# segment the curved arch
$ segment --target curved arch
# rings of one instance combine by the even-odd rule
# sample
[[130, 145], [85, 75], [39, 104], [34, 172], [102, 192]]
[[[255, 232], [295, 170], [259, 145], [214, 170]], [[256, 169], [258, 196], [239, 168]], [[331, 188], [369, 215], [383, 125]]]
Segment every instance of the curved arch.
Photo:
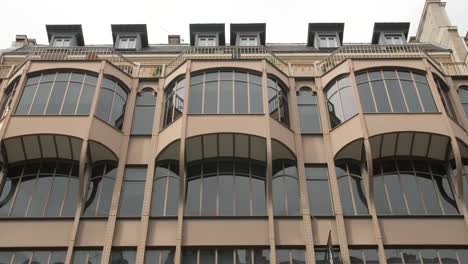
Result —
[[356, 75], [365, 72], [381, 70], [393, 70], [400, 69], [408, 71], [415, 71], [421, 74], [427, 74], [427, 71], [423, 68], [412, 67], [406, 66], [400, 66], [396, 64], [393, 66], [388, 66], [390, 65], [382, 66], [373, 66], [359, 69], [354, 72]]
[[258, 75], [262, 75], [262, 72], [255, 69], [244, 67], [235, 67], [229, 66], [231, 67], [221, 67], [207, 68], [201, 69], [194, 71], [191, 72], [191, 76], [196, 75], [203, 73], [209, 72], [220, 71], [233, 71], [248, 72], [253, 73]]
[[111, 161], [118, 162], [119, 159], [117, 154], [112, 151], [111, 149], [104, 145], [99, 142], [92, 140], [88, 140], [89, 148], [88, 152], [89, 156], [91, 162], [94, 163], [101, 161]]
[[178, 139], [173, 141], [167, 145], [157, 154], [156, 161], [169, 160], [179, 160], [180, 144], [180, 139]]
[[291, 149], [286, 145], [279, 141], [275, 139], [271, 139], [272, 149], [272, 160], [276, 160], [287, 159], [296, 161], [297, 160], [296, 155], [295, 155], [293, 150]]
[[32, 77], [43, 74], [43, 73], [60, 72], [60, 73], [65, 72], [71, 72], [69, 73], [75, 72], [86, 73], [98, 76], [99, 74], [99, 72], [97, 71], [93, 71], [88, 69], [69, 67], [61, 67], [57, 68], [52, 68], [29, 71], [27, 74], [27, 77]]

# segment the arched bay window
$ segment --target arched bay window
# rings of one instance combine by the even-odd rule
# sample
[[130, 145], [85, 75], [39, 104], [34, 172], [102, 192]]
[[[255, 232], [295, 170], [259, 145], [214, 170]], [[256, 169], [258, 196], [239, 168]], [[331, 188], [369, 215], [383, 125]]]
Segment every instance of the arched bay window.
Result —
[[349, 75], [348, 75], [334, 79], [327, 87], [326, 91], [329, 115], [332, 129], [333, 128], [346, 121], [355, 115], [356, 115], [357, 111]]
[[380, 69], [360, 73], [356, 75], [356, 79], [360, 99], [362, 106], [364, 112], [379, 112], [383, 113], [394, 112], [438, 112], [425, 74], [403, 69]]
[[165, 95], [164, 118], [164, 126], [168, 125], [174, 121], [180, 116], [182, 115], [184, 107], [185, 83], [185, 78], [181, 78], [171, 83], [167, 89], [166, 87]]
[[103, 79], [101, 87], [95, 115], [115, 128], [122, 129], [123, 125], [123, 120], [125, 112], [125, 107], [128, 95], [127, 94], [127, 90], [121, 82], [107, 76], [106, 75]]
[[458, 91], [459, 96], [465, 113], [465, 117], [468, 117], [468, 86], [461, 86]]
[[318, 109], [317, 98], [316, 94], [308, 87], [303, 87], [298, 91], [297, 102], [298, 110], [299, 112], [301, 133], [306, 134], [312, 134], [321, 133], [320, 117]]
[[201, 113], [208, 114], [250, 114], [263, 113], [262, 84], [261, 75], [254, 73], [235, 70], [221, 70], [217, 71], [210, 71], [201, 73], [197, 73], [191, 76], [190, 86], [189, 113], [197, 114]]
[[438, 90], [442, 100], [442, 102], [446, 111], [448, 116], [455, 120], [456, 119], [455, 110], [455, 109], [450, 98], [449, 91], [449, 87], [440, 77], [435, 74], [433, 74]]
[[4, 183], [0, 183], [0, 216], [23, 217], [56, 217], [61, 216], [70, 217], [74, 216], [78, 197], [78, 188], [79, 184], [78, 175], [78, 162], [67, 160], [29, 160], [15, 164], [9, 165], [6, 179]]
[[185, 215], [190, 216], [266, 216], [266, 143], [264, 139], [259, 137], [240, 134], [212, 134], [195, 137], [187, 140], [187, 181], [187, 186]]
[[38, 75], [32, 75], [28, 77], [22, 94], [15, 113], [17, 115], [88, 115], [93, 98], [97, 80], [97, 75], [81, 72], [45, 72]]
[[288, 93], [287, 89], [286, 89], [284, 84], [283, 84], [277, 79], [272, 77], [268, 77], [268, 83], [267, 81], [268, 89], [268, 95], [269, 111], [271, 116], [280, 122], [284, 124], [289, 127], [290, 121], [289, 116]]
[[152, 88], [145, 88], [137, 95], [133, 121], [132, 134], [135, 135], [152, 135], [154, 117], [156, 105], [156, 95]]

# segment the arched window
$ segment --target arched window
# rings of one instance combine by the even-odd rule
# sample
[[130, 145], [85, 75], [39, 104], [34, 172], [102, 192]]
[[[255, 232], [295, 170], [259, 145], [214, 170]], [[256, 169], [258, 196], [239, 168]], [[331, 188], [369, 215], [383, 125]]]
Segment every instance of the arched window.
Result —
[[98, 117], [112, 126], [121, 130], [123, 126], [123, 120], [125, 112], [125, 108], [127, 97], [127, 91], [123, 84], [120, 82], [110, 78], [111, 77], [104, 77], [102, 83], [100, 91], [99, 99], [97, 105], [96, 112], [96, 116]]
[[156, 95], [151, 88], [145, 88], [142, 92], [137, 95], [136, 104], [135, 108], [133, 121], [132, 134], [137, 135], [152, 135], [154, 116], [155, 112], [156, 100]]
[[300, 215], [300, 195], [296, 161], [285, 159], [283, 160], [279, 159], [277, 160], [273, 160], [272, 187], [273, 185], [273, 207], [274, 215], [283, 216], [293, 216]]
[[193, 162], [188, 165], [188, 174], [186, 206], [185, 215], [218, 216], [259, 216], [266, 215], [266, 200], [265, 175], [266, 163], [249, 159], [233, 158], [216, 158]]
[[57, 217], [61, 216], [70, 217], [74, 216], [77, 202], [79, 197], [78, 192], [79, 181], [78, 178], [78, 162], [62, 160], [53, 161], [45, 160], [37, 160], [9, 166], [5, 183], [0, 183], [0, 216], [23, 217]]
[[108, 216], [112, 200], [115, 179], [116, 173], [117, 168], [115, 162], [105, 162], [100, 164], [93, 166], [92, 171], [92, 176], [88, 185], [87, 198], [85, 203], [83, 215], [86, 216]]
[[212, 71], [195, 74], [191, 77], [190, 86], [189, 113], [200, 114], [200, 113], [209, 114], [249, 114], [263, 113], [262, 84], [260, 75], [248, 72], [243, 72], [236, 70], [222, 70], [218, 71]]
[[333, 128], [346, 121], [352, 117], [357, 114], [356, 105], [353, 93], [350, 79], [348, 75], [334, 80], [328, 85], [326, 91], [328, 103], [328, 108], [330, 119], [332, 129]]
[[305, 134], [309, 133], [310, 134], [321, 133], [320, 119], [317, 102], [317, 97], [315, 93], [308, 87], [304, 87], [299, 90], [297, 98], [297, 103], [300, 119], [300, 123], [301, 133]]
[[435, 74], [433, 74], [435, 82], [436, 82], [438, 90], [442, 100], [442, 102], [446, 111], [448, 116], [455, 120], [456, 118], [454, 107], [451, 101], [449, 93], [449, 86], [439, 77]]
[[459, 91], [458, 91], [461, 102], [464, 109], [465, 115], [467, 118], [468, 116], [468, 86], [464, 86], [460, 87]]
[[186, 80], [183, 78], [173, 82], [165, 92], [165, 104], [164, 123], [164, 127], [175, 121], [178, 117], [182, 115], [184, 106], [184, 101], [185, 89], [184, 85]]
[[290, 123], [289, 118], [288, 92], [284, 86], [279, 80], [269, 77], [268, 80], [268, 87], [269, 109], [270, 115], [277, 120], [289, 127]]
[[88, 115], [93, 97], [97, 81], [97, 77], [93, 74], [76, 72], [48, 72], [37, 75], [29, 76], [26, 83], [15, 113], [18, 115]]
[[449, 215], [458, 214], [457, 208], [450, 181], [445, 169], [444, 163], [440, 161], [424, 159], [395, 159], [376, 160], [374, 162], [374, 194], [377, 213], [381, 215]]
[[336, 172], [342, 207], [344, 215], [368, 215], [367, 199], [365, 194], [364, 183], [361, 174], [361, 163], [357, 161], [353, 160], [349, 160], [345, 161], [339, 162], [336, 165]]
[[178, 212], [179, 196], [179, 162], [175, 160], [166, 160], [162, 161], [159, 161], [155, 169], [155, 174], [153, 184], [152, 200], [151, 204], [150, 215], [153, 216], [177, 216]]
[[359, 95], [363, 110], [363, 112], [377, 112], [384, 113], [395, 112], [399, 113], [404, 112], [438, 112], [425, 74], [419, 73], [413, 71], [398, 69], [381, 69], [360, 73], [356, 75], [356, 79]]

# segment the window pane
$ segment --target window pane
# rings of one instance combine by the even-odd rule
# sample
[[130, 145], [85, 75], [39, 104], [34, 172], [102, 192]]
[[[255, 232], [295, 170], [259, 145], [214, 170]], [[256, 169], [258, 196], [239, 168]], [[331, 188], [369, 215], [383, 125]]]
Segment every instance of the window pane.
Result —
[[77, 111], [77, 114], [81, 115], [85, 115], [89, 114], [90, 109], [94, 94], [95, 88], [95, 87], [90, 85], [84, 84], [83, 87]]
[[288, 208], [288, 215], [300, 215], [299, 194], [299, 185], [298, 180], [291, 177], [286, 177], [286, 186], [287, 190]]
[[[441, 258], [442, 264], [458, 264], [458, 262], [456, 254], [456, 250], [450, 249], [441, 249], [443, 250], [438, 250], [440, 258]], [[464, 263], [463, 261], [460, 263]]]
[[200, 263], [207, 264], [215, 264], [215, 251], [211, 249], [205, 249], [203, 250], [199, 250], [200, 256]]
[[303, 250], [291, 250], [292, 264], [306, 264], [305, 257], [305, 251]]
[[417, 83], [418, 91], [421, 98], [422, 103], [423, 103], [425, 113], [426, 112], [437, 112], [437, 109], [428, 84], [422, 83]]
[[[234, 215], [234, 189], [234, 176], [230, 175], [221, 175], [219, 178], [219, 185], [220, 183], [219, 190], [219, 215], [226, 216], [230, 216]], [[232, 165], [231, 168], [227, 168], [232, 171]], [[222, 164], [224, 163], [220, 163], [220, 167]]]
[[332, 210], [330, 194], [329, 188], [328, 181], [307, 181], [308, 185], [309, 201], [311, 212], [314, 215], [333, 215]]
[[338, 178], [338, 183], [340, 194], [341, 201], [344, 215], [355, 215], [354, 210], [352, 202], [352, 199], [350, 191], [349, 182], [348, 176], [343, 176]]
[[420, 251], [422, 259], [424, 264], [439, 264], [439, 259], [438, 259], [436, 251], [431, 249], [425, 249]]
[[[252, 83], [250, 83], [250, 113], [263, 113], [263, 104], [262, 91], [262, 87], [263, 86]], [[252, 79], [253, 75], [248, 75], [250, 76], [250, 80], [252, 81]]]
[[235, 111], [237, 114], [241, 114], [248, 113], [248, 108], [247, 87], [247, 83], [238, 81], [235, 81]]
[[373, 81], [372, 84], [372, 91], [373, 91], [377, 107], [378, 112], [391, 112], [391, 111], [385, 86], [383, 81]]
[[136, 106], [134, 114], [134, 117], [132, 130], [132, 134], [136, 134], [151, 135], [152, 133], [155, 108], [154, 106]]
[[10, 261], [12, 256], [12, 252], [4, 251], [0, 251], [0, 264], [10, 264]]
[[190, 89], [189, 108], [189, 113], [201, 113], [202, 107], [202, 94], [203, 84], [197, 84], [195, 85], [191, 85]]
[[29, 109], [31, 105], [32, 100], [37, 87], [34, 85], [32, 86], [27, 86], [25, 87], [20, 101], [16, 110], [16, 114], [28, 114]]
[[363, 256], [362, 255], [362, 251], [360, 250], [356, 250], [350, 249], [349, 251], [351, 263], [354, 264], [364, 264]]
[[[227, 249], [222, 249], [218, 250], [218, 264], [233, 264], [234, 262], [233, 258], [234, 254], [233, 255], [233, 250]], [[239, 263], [238, 261], [237, 263]]]
[[277, 262], [275, 263], [282, 264], [290, 264], [290, 259], [289, 252], [290, 254], [289, 250], [283, 249], [276, 249], [276, 254]]
[[385, 254], [387, 262], [387, 264], [403, 264], [403, 262], [401, 258], [400, 251], [398, 250], [389, 249], [385, 249]]
[[429, 175], [425, 175], [421, 174], [420, 175], [417, 179], [418, 183], [418, 185], [420, 188], [429, 215], [440, 215], [441, 211], [436, 191], [435, 191], [432, 179]]
[[110, 261], [111, 264], [117, 263], [120, 264], [131, 264], [135, 263], [136, 257], [136, 251], [131, 250], [119, 251], [121, 250], [117, 251], [113, 251], [111, 252]]
[[263, 179], [252, 178], [252, 188], [253, 210], [253, 215], [258, 216], [262, 216], [266, 215], [266, 197], [265, 184], [265, 180]]
[[123, 184], [123, 188], [121, 196], [119, 211], [119, 216], [140, 216], [143, 203], [143, 199], [144, 189], [146, 174], [146, 168], [140, 167], [127, 167], [125, 170], [125, 179]]
[[220, 84], [220, 113], [233, 113], [233, 82], [231, 81], [221, 81]]
[[[65, 202], [64, 203], [62, 213], [61, 215], [70, 217], [75, 215], [75, 212], [79, 195], [78, 196], [79, 181], [78, 177], [78, 173], [73, 173], [74, 176], [69, 179]], [[54, 181], [55, 180], [62, 177], [55, 177]], [[55, 190], [55, 186], [54, 184], [54, 188]], [[48, 211], [46, 211], [47, 215]]]
[[404, 100], [401, 88], [399, 84], [398, 80], [386, 80], [385, 82], [387, 87], [391, 102], [393, 109], [394, 112], [407, 112], [407, 109]]
[[18, 251], [14, 253], [14, 257], [13, 264], [22, 264], [29, 263], [30, 260], [32, 256], [32, 252], [30, 251]]
[[197, 250], [183, 250], [181, 259], [182, 264], [197, 264]]
[[197, 179], [189, 179], [187, 185], [187, 190], [186, 207], [185, 214], [191, 216], [200, 214], [200, 185], [201, 179], [199, 178], [195, 178]]
[[48, 104], [46, 112], [46, 114], [59, 114], [60, 112], [60, 108], [61, 108], [67, 85], [67, 82], [55, 82]]
[[6, 181], [0, 193], [0, 205], [1, 203], [0, 210], [0, 216], [8, 216], [11, 205], [13, 201], [13, 196], [14, 192], [17, 188], [18, 180], [6, 180]]
[[249, 179], [248, 177], [240, 176], [236, 176], [235, 180], [236, 192], [236, 215], [241, 216], [246, 216], [250, 215], [250, 194]]
[[209, 82], [205, 83], [205, 96], [204, 101], [205, 99], [204, 108], [204, 113], [217, 113], [218, 92], [218, 82]]
[[408, 81], [402, 80], [401, 83], [403, 91], [403, 93], [405, 96], [409, 110], [409, 112], [422, 112], [422, 110], [414, 85], [412, 81]]
[[415, 176], [410, 174], [401, 174], [401, 178], [403, 189], [404, 187], [406, 197], [408, 204], [410, 214], [417, 215], [421, 215], [425, 214], [425, 213], [421, 198], [417, 181]]
[[304, 133], [319, 133], [321, 132], [320, 127], [320, 122], [319, 117], [318, 110], [316, 105], [299, 105], [298, 108], [299, 113], [300, 117], [300, 122], [301, 132]]
[[390, 210], [388, 204], [385, 188], [384, 183], [384, 177], [386, 176], [380, 176], [376, 175], [374, 176], [379, 176], [374, 178], [374, 187], [373, 185], [374, 191], [375, 206], [376, 208], [377, 214], [382, 215], [388, 215], [390, 214]]
[[50, 252], [46, 251], [35, 251], [34, 253], [33, 251], [32, 261], [31, 259], [31, 264], [47, 264], [49, 260], [49, 258]]
[[51, 91], [52, 85], [54, 83], [40, 83], [34, 99], [30, 114], [43, 114], [45, 109], [48, 98]]
[[254, 249], [254, 264], [269, 264], [270, 262], [270, 254], [269, 250]]
[[447, 177], [436, 177], [437, 186], [438, 192], [440, 195], [441, 200], [445, 215], [446, 214], [458, 214], [458, 210], [457, 209], [455, 200], [450, 183]]
[[26, 177], [28, 178], [23, 177], [16, 195], [15, 203], [12, 211], [11, 216], [18, 217], [24, 217], [26, 212], [27, 206], [30, 199], [30, 196], [34, 186], [35, 180], [35, 176], [31, 177]]
[[[74, 114], [79, 95], [80, 95], [81, 85], [80, 83], [70, 83], [68, 87], [67, 93], [65, 99], [62, 110], [62, 114]], [[111, 101], [107, 102], [110, 106], [111, 102]], [[101, 109], [99, 104], [97, 109]]]
[[123, 120], [123, 117], [125, 109], [125, 101], [119, 96], [115, 96], [114, 99], [114, 103], [113, 101], [111, 116], [109, 121], [111, 125], [115, 127], [120, 128], [121, 125]]
[[353, 92], [351, 87], [346, 87], [341, 90], [340, 93], [343, 106], [343, 113], [345, 120], [347, 120], [355, 115], [357, 112], [355, 104]]
[[370, 88], [369, 83], [363, 83], [358, 85], [358, 89], [361, 103], [362, 104], [363, 112], [376, 112], [374, 103], [372, 95]]
[[392, 214], [402, 215], [407, 214], [405, 206], [403, 199], [403, 197], [398, 175], [387, 175], [385, 176], [384, 176], [387, 187], [388, 188], [389, 196], [392, 208]]
[[217, 191], [216, 193], [217, 187], [217, 177], [215, 176], [208, 176], [210, 177], [205, 176], [203, 179], [203, 188], [202, 193], [203, 191], [202, 206], [202, 215], [207, 216], [215, 216], [216, 214], [216, 199]]
[[[30, 207], [28, 211], [28, 216], [36, 217], [43, 216], [44, 206], [45, 208], [45, 203], [49, 193], [52, 184], [52, 177], [48, 175], [46, 175], [38, 178], [36, 184], [34, 188], [34, 192], [31, 200]], [[60, 199], [60, 203], [61, 201], [63, 199]]]
[[274, 215], [287, 215], [286, 207], [285, 205], [285, 201], [286, 195], [284, 185], [284, 177], [275, 177], [277, 178], [273, 178], [273, 183], [272, 181], [273, 189], [273, 199]]

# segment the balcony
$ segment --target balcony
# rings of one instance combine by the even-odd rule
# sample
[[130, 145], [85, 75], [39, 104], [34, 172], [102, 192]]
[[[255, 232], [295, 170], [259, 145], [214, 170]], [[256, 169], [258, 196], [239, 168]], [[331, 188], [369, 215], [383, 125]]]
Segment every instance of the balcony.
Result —
[[[136, 64], [123, 56], [112, 48], [100, 47], [50, 47], [34, 47], [28, 52], [20, 63], [16, 65], [13, 71], [7, 72], [6, 66], [0, 66], [0, 77], [7, 78], [12, 73], [24, 65], [28, 61], [98, 61], [105, 60], [112, 64], [129, 75], [132, 75]], [[2, 54], [5, 56], [9, 54]]]
[[0, 79], [4, 79], [9, 77], [13, 71], [15, 67], [14, 65], [0, 65]]
[[445, 70], [446, 74], [450, 76], [465, 75], [465, 76], [468, 75], [468, 67], [466, 63], [462, 62], [453, 62], [449, 63], [442, 63], [442, 65]]
[[185, 50], [174, 60], [166, 66], [165, 74], [168, 75], [176, 69], [186, 61], [189, 60], [259, 60], [264, 59], [286, 74], [289, 72], [288, 65], [264, 46], [247, 47], [227, 46], [218, 46], [214, 47], [190, 47]]

